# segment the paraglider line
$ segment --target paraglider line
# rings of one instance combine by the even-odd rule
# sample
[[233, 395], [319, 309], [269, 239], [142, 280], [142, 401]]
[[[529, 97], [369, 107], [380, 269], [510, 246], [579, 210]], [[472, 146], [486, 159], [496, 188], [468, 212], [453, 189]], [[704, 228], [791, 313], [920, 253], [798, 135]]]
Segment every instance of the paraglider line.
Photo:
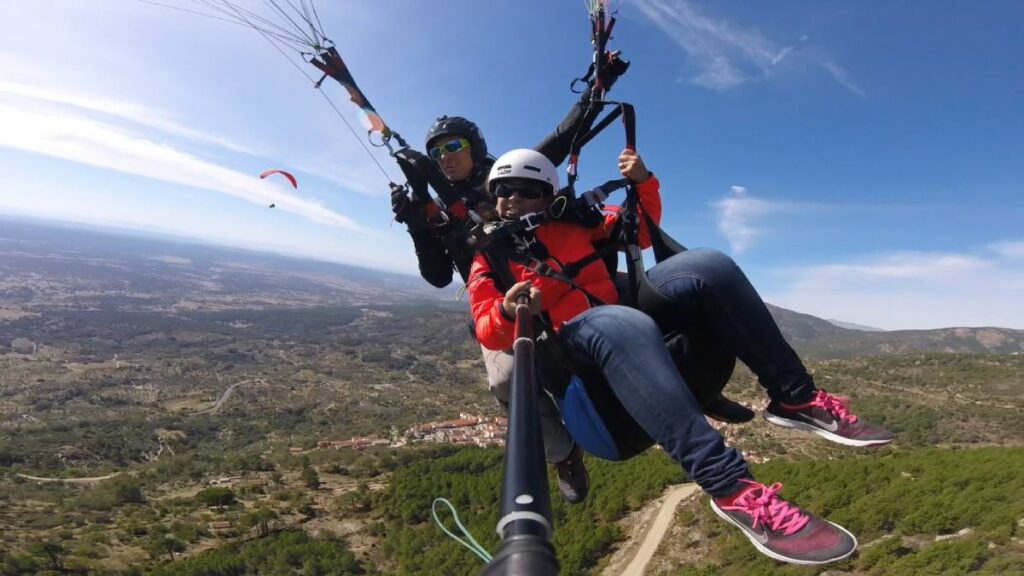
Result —
[[265, 30], [253, 26], [275, 49], [279, 51], [289, 63], [313, 84], [353, 135], [370, 158], [379, 169], [389, 183], [393, 181], [384, 168], [363, 141], [362, 137], [355, 131], [349, 122], [330, 98], [312, 77], [296, 63], [292, 59], [282, 48], [269, 37]]
[[380, 170], [389, 183], [393, 181], [384, 168], [372, 153], [363, 141], [362, 137], [353, 129], [351, 125], [338, 108], [321, 87], [317, 87], [317, 89], [332, 108], [345, 124], [353, 135]]
[[[249, 27], [263, 32], [291, 45], [291, 49], [298, 51], [307, 45], [308, 40], [254, 12], [244, 9], [232, 4], [226, 0], [222, 0], [219, 5], [212, 0], [191, 0], [195, 3], [202, 5], [215, 12], [225, 15], [226, 18], [203, 12], [199, 12], [159, 3], [148, 0], [138, 0], [148, 3], [184, 11], [211, 18]], [[254, 21], [260, 22], [264, 27], [258, 26]]]
[[[303, 1], [301, 4], [302, 7], [301, 12], [306, 23], [309, 28], [311, 35], [316, 38], [324, 37], [322, 30], [318, 30], [311, 17], [310, 10], [313, 5]], [[291, 0], [285, 0], [293, 10], [299, 11], [292, 2]]]
[[[297, 0], [301, 8], [292, 0], [283, 0], [299, 16], [293, 17], [275, 0], [263, 0], [263, 3], [289, 22], [292, 28], [279, 24], [255, 12], [236, 5], [228, 0], [190, 0], [193, 4], [204, 7], [213, 13], [181, 7], [157, 0], [136, 0], [142, 3], [163, 7], [251, 28], [259, 33], [294, 67], [318, 90], [381, 172], [389, 184], [393, 180], [348, 120], [323, 89], [285, 50], [282, 45], [295, 52], [304, 60], [307, 53], [306, 48], [312, 48], [317, 52], [324, 51], [334, 44], [325, 34], [314, 4], [305, 0]], [[296, 18], [302, 18], [308, 26], [308, 30], [297, 22]]]
[[192, 0], [195, 2], [199, 2], [225, 14], [232, 15], [239, 20], [252, 27], [257, 27], [255, 21], [290, 38], [295, 42], [304, 44], [307, 40], [302, 35], [252, 10], [244, 8], [232, 3], [228, 0]]
[[214, 15], [208, 13], [172, 5], [152, 0], [137, 0], [138, 2], [152, 5], [175, 10], [213, 19], [233, 24], [235, 25], [246, 26], [247, 24], [237, 21], [239, 20]]
[[[273, 0], [264, 0], [264, 4], [270, 6], [289, 22], [291, 23], [297, 33], [301, 34], [311, 46], [318, 46], [318, 42], [315, 36], [315, 30], [313, 37], [307, 36], [304, 29], [283, 9]], [[288, 2], [290, 7], [297, 12], [301, 12], [290, 2]]]
[[313, 15], [316, 21], [316, 25], [319, 31], [320, 36], [329, 42], [331, 41], [327, 38], [315, 7], [315, 4], [311, 3], [309, 5], [311, 9]]

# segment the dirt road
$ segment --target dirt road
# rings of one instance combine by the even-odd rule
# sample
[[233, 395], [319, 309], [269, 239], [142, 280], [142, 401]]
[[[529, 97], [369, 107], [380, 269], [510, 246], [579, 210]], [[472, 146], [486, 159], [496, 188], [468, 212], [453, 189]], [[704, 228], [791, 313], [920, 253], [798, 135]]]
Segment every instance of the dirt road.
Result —
[[264, 383], [262, 379], [251, 379], [238, 382], [229, 386], [222, 394], [220, 398], [216, 401], [214, 405], [208, 408], [192, 413], [191, 415], [213, 414], [217, 413], [226, 400], [230, 397], [236, 388], [241, 385], [256, 382]]
[[603, 572], [603, 576], [642, 576], [647, 565], [653, 556], [673, 519], [678, 505], [684, 500], [700, 490], [696, 484], [689, 483], [670, 487], [660, 499], [661, 503], [654, 521], [650, 521], [649, 517], [638, 526], [622, 549], [627, 552], [624, 556], [614, 560]]
[[41, 482], [52, 482], [78, 484], [86, 484], [98, 482], [119, 476], [122, 472], [118, 472], [100, 477], [80, 478], [49, 478], [32, 476], [19, 473], [15, 475], [25, 479]]

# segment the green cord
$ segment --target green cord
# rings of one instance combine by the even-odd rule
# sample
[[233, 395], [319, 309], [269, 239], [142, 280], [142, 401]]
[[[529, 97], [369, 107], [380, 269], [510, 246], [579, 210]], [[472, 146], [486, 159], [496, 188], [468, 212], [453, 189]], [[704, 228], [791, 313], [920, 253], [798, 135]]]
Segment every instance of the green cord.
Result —
[[[477, 542], [469, 532], [462, 524], [454, 507], [446, 498], [436, 498], [432, 504], [432, 515], [436, 524], [440, 527], [443, 532], [460, 544], [474, 553], [486, 563], [490, 562], [492, 558], [491, 554]], [[439, 502], [447, 506], [452, 515], [456, 525], [465, 537], [465, 539], [461, 538], [447, 529], [443, 523], [438, 517], [436, 507]]]

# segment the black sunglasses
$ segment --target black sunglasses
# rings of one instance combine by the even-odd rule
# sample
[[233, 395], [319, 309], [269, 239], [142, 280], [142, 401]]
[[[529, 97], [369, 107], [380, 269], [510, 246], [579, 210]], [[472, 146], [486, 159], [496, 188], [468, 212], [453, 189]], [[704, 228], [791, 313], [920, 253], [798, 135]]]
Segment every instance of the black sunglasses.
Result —
[[548, 190], [544, 187], [540, 185], [521, 183], [500, 183], [496, 185], [494, 192], [498, 198], [508, 198], [515, 194], [521, 198], [530, 200], [542, 198]]

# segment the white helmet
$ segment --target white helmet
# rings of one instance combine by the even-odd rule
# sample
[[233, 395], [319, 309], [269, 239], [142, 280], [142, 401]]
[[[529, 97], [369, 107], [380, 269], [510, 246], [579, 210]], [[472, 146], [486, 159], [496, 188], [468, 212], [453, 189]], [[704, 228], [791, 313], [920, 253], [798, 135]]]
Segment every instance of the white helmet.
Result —
[[549, 159], [542, 154], [532, 149], [515, 149], [500, 156], [494, 163], [489, 173], [488, 182], [488, 190], [493, 195], [495, 191], [495, 186], [502, 181], [510, 179], [524, 179], [543, 183], [550, 187], [549, 193], [553, 194], [559, 190], [559, 178], [556, 168]]

